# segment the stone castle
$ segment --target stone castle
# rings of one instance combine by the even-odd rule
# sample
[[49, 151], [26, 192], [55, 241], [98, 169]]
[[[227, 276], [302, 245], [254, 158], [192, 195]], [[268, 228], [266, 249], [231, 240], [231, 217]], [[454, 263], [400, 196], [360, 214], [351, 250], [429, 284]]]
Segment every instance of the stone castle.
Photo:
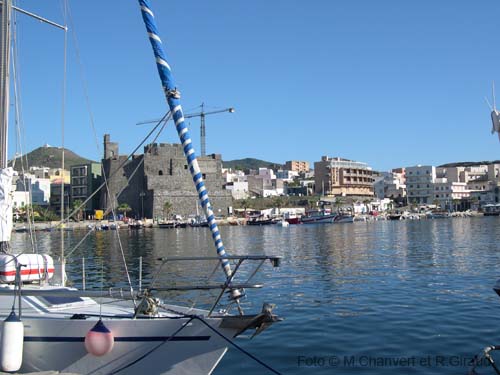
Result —
[[[172, 205], [171, 213], [185, 217], [197, 214], [198, 198], [181, 144], [174, 144], [156, 143], [145, 146], [143, 155], [135, 155], [130, 159], [125, 155], [119, 155], [119, 143], [109, 141], [111, 136], [107, 133], [104, 137], [104, 152], [103, 167], [108, 189], [103, 189], [101, 200], [106, 211], [110, 211], [111, 207], [117, 207], [122, 203], [126, 203], [133, 209], [127, 216], [139, 218], [143, 217], [160, 219], [165, 218], [164, 206], [167, 201]], [[214, 154], [204, 157], [197, 157], [209, 195], [213, 210], [216, 215], [226, 216], [232, 203], [231, 193], [223, 188], [222, 167], [222, 162], [220, 154]], [[198, 213], [202, 214], [201, 207]]]

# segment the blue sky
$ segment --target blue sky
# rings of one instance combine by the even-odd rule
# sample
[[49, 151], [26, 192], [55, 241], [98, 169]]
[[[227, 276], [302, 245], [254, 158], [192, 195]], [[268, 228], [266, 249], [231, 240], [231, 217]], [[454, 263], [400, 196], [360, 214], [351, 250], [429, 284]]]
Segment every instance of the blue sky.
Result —
[[[380, 1], [360, 0], [253, 0], [172, 1], [156, 0], [151, 2], [174, 76], [181, 91], [184, 110], [189, 114], [204, 101], [208, 110], [234, 106], [237, 112], [207, 116], [207, 152], [221, 153], [224, 160], [253, 157], [280, 163], [293, 159], [314, 162], [323, 155], [338, 156], [369, 163], [376, 170], [421, 164], [439, 164], [455, 161], [500, 160], [500, 144], [497, 137], [490, 134], [490, 116], [484, 97], [491, 97], [491, 82], [495, 80], [500, 91], [500, 3], [495, 0], [476, 2], [461, 0]], [[120, 152], [124, 154], [132, 150], [150, 128], [135, 123], [157, 117], [166, 112], [166, 105], [136, 0], [69, 1], [85, 77], [76, 58], [72, 32], [68, 32], [68, 93], [66, 111], [66, 146], [81, 155], [96, 160], [101, 157], [103, 133], [110, 133], [112, 140], [120, 143]], [[46, 144], [61, 145], [61, 101], [63, 32], [19, 14], [18, 19], [21, 88], [26, 150]], [[21, 7], [63, 23], [60, 0], [25, 0], [17, 2]], [[189, 120], [195, 148], [199, 154], [199, 117]], [[83, 85], [88, 87], [88, 98], [96, 126], [97, 141], [90, 126]], [[171, 124], [159, 140], [165, 143], [178, 141]]]

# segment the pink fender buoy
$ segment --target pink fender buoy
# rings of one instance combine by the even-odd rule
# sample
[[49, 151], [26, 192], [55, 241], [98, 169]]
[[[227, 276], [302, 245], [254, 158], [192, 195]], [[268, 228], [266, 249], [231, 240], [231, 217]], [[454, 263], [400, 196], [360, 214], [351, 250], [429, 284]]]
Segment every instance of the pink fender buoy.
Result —
[[114, 337], [112, 333], [103, 323], [101, 319], [100, 319], [91, 330], [86, 334], [85, 339], [85, 347], [87, 352], [95, 356], [102, 356], [110, 352], [114, 345]]

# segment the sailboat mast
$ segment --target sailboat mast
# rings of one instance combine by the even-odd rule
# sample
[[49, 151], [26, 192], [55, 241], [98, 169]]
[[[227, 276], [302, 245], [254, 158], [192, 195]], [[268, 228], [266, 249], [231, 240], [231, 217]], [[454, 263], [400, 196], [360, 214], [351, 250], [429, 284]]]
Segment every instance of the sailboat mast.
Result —
[[4, 0], [1, 5], [0, 26], [0, 127], [0, 252], [7, 253], [10, 251], [10, 239], [13, 226], [12, 209], [12, 198], [11, 193], [13, 172], [12, 168], [8, 168], [8, 155], [7, 151], [8, 141], [9, 98], [10, 64], [10, 34], [12, 6], [12, 0]]
[[[206, 216], [212, 235], [218, 256], [225, 257], [226, 253], [222, 240], [209, 199], [207, 189], [206, 189], [188, 130], [184, 120], [184, 116], [180, 102], [180, 94], [175, 84], [170, 67], [167, 60], [157, 28], [153, 13], [147, 0], [139, 0], [143, 19], [155, 57], [158, 71], [169, 107], [174, 119], [175, 124], [189, 167], [199, 198], [202, 207]], [[221, 264], [227, 278], [229, 279], [232, 274], [230, 265], [228, 260], [221, 259]], [[239, 291], [233, 290], [232, 297], [237, 299], [239, 295]]]
[[10, 45], [10, 32], [12, 5], [12, 0], [4, 0], [1, 5], [0, 46], [0, 169], [7, 169], [8, 159], [7, 149], [8, 143], [9, 93], [9, 87]]

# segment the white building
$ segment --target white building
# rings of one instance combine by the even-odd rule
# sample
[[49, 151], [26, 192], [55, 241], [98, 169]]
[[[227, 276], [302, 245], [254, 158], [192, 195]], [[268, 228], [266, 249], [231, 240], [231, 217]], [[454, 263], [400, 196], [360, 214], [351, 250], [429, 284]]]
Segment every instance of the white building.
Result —
[[440, 167], [436, 168], [436, 178], [445, 178], [451, 182], [461, 182], [468, 183], [476, 180], [487, 179], [489, 174], [489, 165], [478, 165], [480, 166], [458, 167]]
[[294, 178], [299, 176], [299, 174], [297, 171], [285, 170], [278, 170], [276, 174], [276, 178], [281, 179], [286, 182], [291, 182], [295, 179]]
[[231, 192], [233, 199], [244, 199], [248, 197], [248, 184], [247, 177], [243, 171], [235, 170], [237, 171], [232, 171], [229, 169], [223, 169], [222, 172], [223, 176], [225, 179], [225, 188]]
[[50, 179], [42, 178], [37, 178], [30, 174], [26, 174], [23, 176], [21, 176], [17, 179], [15, 187], [15, 191], [22, 192], [27, 192], [31, 193], [31, 204], [35, 205], [44, 206], [48, 206], [50, 202]]
[[424, 166], [418, 165], [411, 167], [407, 167], [405, 172], [406, 180], [407, 195], [409, 203], [422, 204], [432, 204], [434, 193], [434, 184], [436, 177], [436, 168], [433, 166]]
[[437, 178], [434, 184], [434, 198], [432, 203], [437, 202], [440, 207], [444, 209], [452, 209], [456, 208], [456, 202], [470, 197], [470, 191], [467, 187], [467, 184], [464, 182], [457, 182], [449, 181], [445, 178]]
[[14, 212], [16, 209], [20, 209], [30, 204], [30, 200], [29, 193], [28, 191], [14, 191], [12, 192], [13, 200], [13, 204]]
[[232, 181], [234, 182], [227, 183], [225, 186], [227, 190], [231, 191], [231, 192], [233, 199], [244, 199], [248, 197], [248, 182], [246, 181]]

